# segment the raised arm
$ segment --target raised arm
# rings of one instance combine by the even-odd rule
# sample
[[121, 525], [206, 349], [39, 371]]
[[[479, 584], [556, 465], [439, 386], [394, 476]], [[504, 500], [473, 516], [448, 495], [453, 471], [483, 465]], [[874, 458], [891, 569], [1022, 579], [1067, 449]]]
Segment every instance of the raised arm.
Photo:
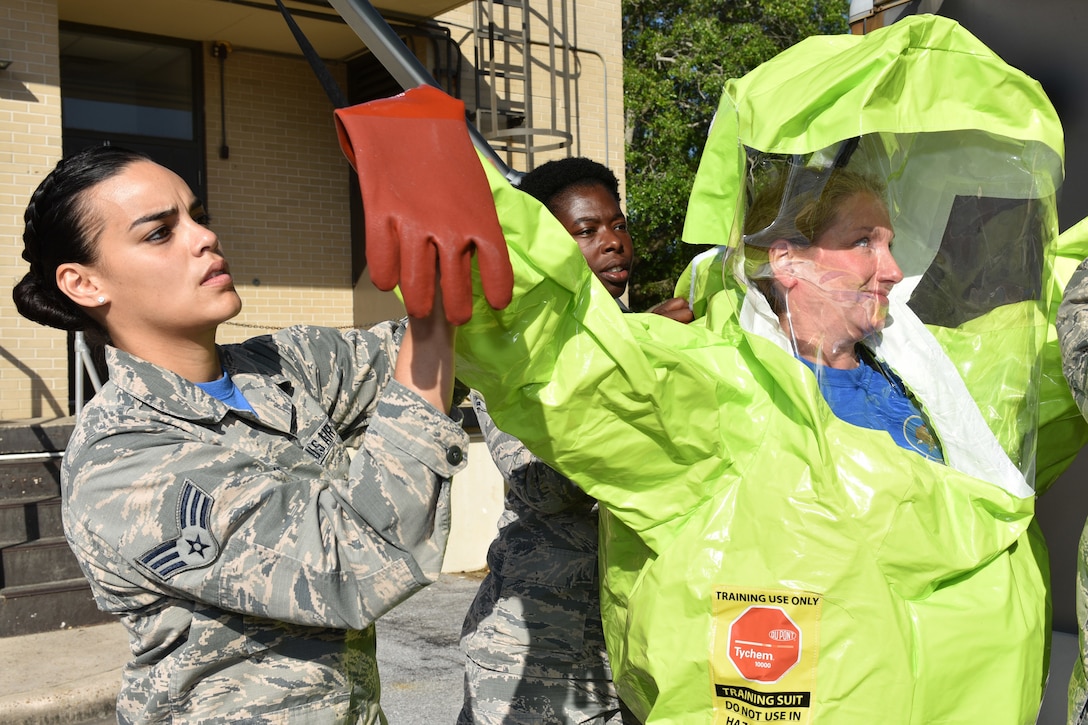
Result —
[[481, 431], [484, 435], [489, 451], [496, 466], [514, 495], [532, 509], [545, 513], [556, 513], [578, 506], [590, 508], [595, 504], [595, 500], [583, 491], [572, 481], [532, 454], [524, 444], [516, 438], [498, 429], [487, 412], [486, 403], [475, 390], [471, 395], [471, 400]]
[[[193, 412], [161, 412], [159, 400], [136, 385], [132, 390], [115, 390], [83, 413], [89, 416], [66, 458], [68, 534], [117, 610], [166, 606], [170, 600], [196, 600], [228, 610], [304, 625], [360, 629], [438, 575], [449, 524], [449, 480], [462, 466], [468, 439], [458, 423], [390, 376], [388, 356], [380, 349], [392, 344], [392, 335], [379, 339], [361, 332], [343, 336], [355, 346], [352, 360], [335, 331], [322, 331], [311, 339], [332, 341], [278, 359], [279, 374], [251, 372], [233, 355], [235, 381], [258, 413], [254, 420], [228, 416], [198, 394], [181, 403]], [[350, 464], [340, 437], [365, 428], [360, 449]], [[245, 356], [262, 371], [270, 366], [273, 344]]]

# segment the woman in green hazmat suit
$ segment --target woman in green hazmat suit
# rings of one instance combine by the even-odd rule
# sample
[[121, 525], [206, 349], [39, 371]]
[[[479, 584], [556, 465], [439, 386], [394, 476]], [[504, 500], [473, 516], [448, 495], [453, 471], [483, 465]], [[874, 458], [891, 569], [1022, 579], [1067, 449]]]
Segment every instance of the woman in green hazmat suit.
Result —
[[[1085, 439], [1085, 427], [1062, 379], [1052, 321], [1062, 286], [1083, 250], [1064, 248], [1056, 234], [1055, 193], [1062, 177], [1062, 134], [1055, 112], [1036, 83], [1007, 65], [952, 21], [919, 15], [866, 36], [810, 38], [725, 88], [689, 205], [685, 241], [721, 245], [693, 263], [680, 286], [699, 318], [687, 327], [650, 315], [622, 315], [586, 269], [574, 244], [561, 254], [563, 231], [545, 210], [488, 169], [514, 272], [514, 301], [500, 312], [480, 302], [458, 339], [459, 376], [484, 394], [495, 422], [602, 502], [602, 610], [618, 690], [644, 722], [1033, 723], [1047, 673], [1049, 615], [1046, 552], [1033, 520], [1034, 496], [1059, 475]], [[749, 194], [784, 179], [784, 200], [819, 192], [836, 173], [883, 179], [882, 200], [864, 209], [884, 264], [869, 302], [855, 296], [852, 314], [869, 304], [872, 316], [819, 313], [812, 294], [791, 287], [788, 311], [778, 314], [759, 285], [783, 285], [784, 275], [761, 279], [751, 270], [784, 262], [778, 240], [799, 241], [779, 225], [753, 224], [743, 244]], [[814, 364], [835, 362], [807, 327], [822, 314], [825, 330], [851, 321], [864, 339], [856, 359], [899, 389], [917, 414], [914, 443], [929, 443], [921, 455], [883, 431], [845, 421], [828, 406]], [[791, 271], [829, 286], [845, 276], [794, 260]], [[894, 253], [883, 249], [894, 229]]]

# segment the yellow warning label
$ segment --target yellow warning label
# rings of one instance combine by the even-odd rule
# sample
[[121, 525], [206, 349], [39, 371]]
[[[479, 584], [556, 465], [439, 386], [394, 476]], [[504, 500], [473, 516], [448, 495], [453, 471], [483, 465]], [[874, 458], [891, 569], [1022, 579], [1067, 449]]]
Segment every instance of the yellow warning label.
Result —
[[808, 591], [756, 589], [718, 585], [712, 591], [713, 624], [711, 662], [711, 683], [715, 705], [714, 725], [750, 725], [769, 722], [811, 723], [819, 644], [818, 635], [822, 596]]

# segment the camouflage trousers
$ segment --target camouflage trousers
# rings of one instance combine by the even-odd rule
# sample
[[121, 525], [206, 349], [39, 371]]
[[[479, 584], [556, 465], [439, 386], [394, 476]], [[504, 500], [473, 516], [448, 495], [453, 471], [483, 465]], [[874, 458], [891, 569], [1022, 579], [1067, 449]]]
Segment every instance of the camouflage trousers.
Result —
[[468, 658], [466, 664], [464, 705], [458, 717], [457, 725], [575, 725], [581, 723], [588, 725], [637, 725], [638, 721], [621, 703], [611, 682], [606, 680], [582, 680], [524, 676], [484, 669]]

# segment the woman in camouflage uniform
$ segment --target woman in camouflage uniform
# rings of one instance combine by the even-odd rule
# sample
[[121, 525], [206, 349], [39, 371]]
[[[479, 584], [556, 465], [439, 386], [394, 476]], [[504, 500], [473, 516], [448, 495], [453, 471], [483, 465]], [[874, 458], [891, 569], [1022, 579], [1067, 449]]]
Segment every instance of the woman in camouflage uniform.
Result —
[[[233, 345], [215, 345], [216, 327], [237, 314], [241, 306], [224, 254], [200, 202], [178, 176], [138, 154], [105, 146], [62, 161], [37, 189], [25, 213], [24, 256], [31, 269], [13, 291], [19, 313], [41, 324], [105, 336], [110, 381], [84, 409], [66, 453], [63, 470], [64, 529], [102, 609], [116, 613], [130, 633], [133, 658], [125, 670], [117, 711], [120, 722], [368, 723], [382, 721], [374, 647], [374, 619], [437, 577], [448, 531], [449, 478], [462, 467], [465, 433], [445, 414], [451, 397], [453, 328], [445, 321], [439, 299], [431, 316], [362, 332], [300, 326]], [[346, 446], [360, 446], [352, 462]]]
[[[537, 459], [519, 440], [495, 428], [482, 397], [472, 393], [473, 405], [493, 459], [509, 487], [498, 534], [487, 556], [489, 569], [464, 622], [461, 645], [467, 656], [464, 706], [458, 720], [460, 724], [638, 722], [623, 709], [612, 682], [601, 622], [597, 560], [597, 503], [567, 478]], [[618, 180], [607, 167], [586, 158], [568, 158], [546, 163], [525, 176], [518, 187], [546, 205], [578, 243], [590, 269], [618, 304], [626, 288], [634, 251], [620, 203]], [[674, 299], [660, 305], [653, 311], [686, 322], [692, 318], [685, 300]]]

